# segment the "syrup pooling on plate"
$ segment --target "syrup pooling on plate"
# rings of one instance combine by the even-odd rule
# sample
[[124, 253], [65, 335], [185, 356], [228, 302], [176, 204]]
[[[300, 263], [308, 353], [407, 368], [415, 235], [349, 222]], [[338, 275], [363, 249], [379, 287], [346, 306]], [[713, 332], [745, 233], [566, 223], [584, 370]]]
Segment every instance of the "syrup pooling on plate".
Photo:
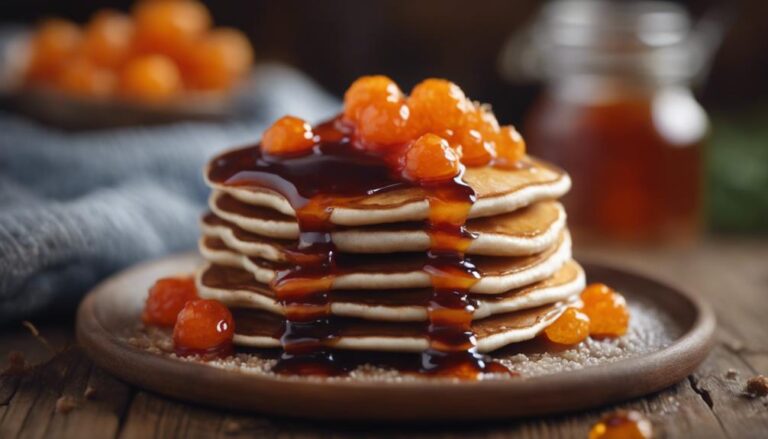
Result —
[[[333, 209], [377, 193], [411, 187], [421, 187], [428, 201], [429, 213], [426, 226], [431, 244], [423, 269], [431, 277], [432, 293], [427, 306], [429, 319], [427, 334], [429, 345], [416, 369], [426, 373], [474, 379], [484, 372], [508, 371], [476, 352], [476, 337], [470, 328], [475, 304], [470, 298], [468, 291], [479, 280], [479, 272], [464, 255], [473, 238], [465, 229], [468, 214], [476, 198], [475, 191], [462, 180], [464, 168], [461, 158], [464, 153], [469, 165], [487, 164], [496, 158], [496, 148], [509, 148], [511, 144], [486, 108], [468, 101], [456, 86], [440, 79], [426, 81], [415, 88], [411, 98], [406, 99], [390, 79], [382, 77], [368, 77], [355, 82], [345, 98], [346, 107], [343, 116], [314, 128], [296, 117], [283, 117], [267, 130], [260, 145], [226, 153], [214, 160], [208, 172], [208, 179], [216, 184], [269, 190], [282, 195], [296, 212], [300, 233], [298, 245], [288, 251], [289, 267], [279, 272], [272, 286], [280, 303], [285, 307], [286, 321], [281, 340], [283, 352], [275, 371], [288, 373], [329, 375], [343, 372], [349, 368], [334, 357], [332, 348], [337, 337], [330, 309], [329, 292], [338, 273], [337, 253], [331, 238]], [[467, 131], [485, 144], [488, 156], [483, 160], [455, 140], [467, 137], [453, 134]], [[509, 166], [509, 157], [523, 158], [524, 144], [520, 138], [511, 152], [501, 155], [500, 166]], [[412, 117], [409, 105], [417, 110]]]

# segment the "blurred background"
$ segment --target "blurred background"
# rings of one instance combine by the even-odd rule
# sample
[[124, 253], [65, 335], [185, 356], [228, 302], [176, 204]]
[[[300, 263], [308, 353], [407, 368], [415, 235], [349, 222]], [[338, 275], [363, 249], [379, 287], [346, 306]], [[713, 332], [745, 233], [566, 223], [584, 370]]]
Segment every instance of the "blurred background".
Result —
[[[565, 111], [555, 102], [543, 110], [542, 96], [564, 81], [541, 69], [522, 73], [513, 59], [525, 49], [520, 41], [535, 23], [542, 27], [544, 2], [527, 0], [513, 2], [493, 0], [471, 3], [450, 0], [402, 1], [395, 0], [358, 2], [337, 0], [311, 2], [290, 0], [216, 1], [204, 1], [217, 24], [235, 27], [248, 34], [259, 62], [274, 60], [292, 65], [314, 78], [321, 86], [340, 98], [351, 81], [364, 74], [381, 73], [391, 76], [406, 90], [426, 76], [446, 77], [459, 84], [472, 99], [491, 103], [499, 120], [516, 124], [528, 140], [530, 150], [555, 160], [578, 174], [569, 155], [555, 151], [559, 147], [536, 144], [544, 141], [538, 131], [548, 116], [533, 111]], [[768, 3], [759, 0], [717, 1], [688, 0], [671, 3], [690, 14], [689, 24], [668, 24], [670, 17], [639, 17], [658, 24], [635, 32], [680, 32], [683, 39], [688, 25], [701, 39], [706, 58], [701, 67], [692, 67], [689, 72], [675, 72], [673, 82], [689, 87], [710, 117], [711, 129], [701, 140], [702, 165], [705, 174], [701, 207], [712, 230], [734, 232], [765, 232], [768, 228], [768, 85]], [[115, 0], [51, 2], [42, 0], [8, 0], [5, 5], [2, 21], [32, 25], [46, 17], [59, 16], [83, 23], [98, 9], [111, 8], [128, 11], [132, 2]], [[593, 21], [580, 23], [579, 32], [595, 34], [607, 32], [605, 20], [593, 17]], [[560, 66], [560, 76], [579, 75], [586, 66]], [[560, 23], [543, 36], [540, 28], [538, 38], [554, 38]], [[579, 14], [578, 10], [561, 10], [562, 19]], [[596, 56], [606, 48], [594, 46], [586, 56]], [[577, 136], [585, 128], [576, 128], [560, 135]], [[616, 1], [631, 8], [641, 2]], [[672, 16], [678, 11], [657, 5]], [[625, 113], [608, 111], [621, 120]], [[583, 110], [588, 113], [593, 103], [586, 102]], [[648, 73], [644, 79], [647, 83], [656, 73]], [[624, 31], [631, 32], [631, 24], [625, 24]], [[598, 154], [595, 149], [579, 154]], [[596, 73], [599, 60], [590, 68]], [[685, 59], [682, 64], [700, 62]], [[607, 74], [620, 75], [618, 69]], [[531, 63], [528, 58], [517, 63]], [[613, 34], [606, 37], [617, 41]]]
[[[252, 76], [278, 80], [260, 83], [247, 112], [260, 112], [252, 126], [234, 139], [215, 137], [220, 144], [256, 139], [266, 120], [286, 109], [309, 118], [333, 114], [348, 84], [363, 74], [385, 74], [396, 80], [406, 92], [421, 79], [433, 76], [451, 79], [475, 100], [491, 103], [499, 121], [516, 125], [526, 139], [529, 151], [567, 168], [575, 182], [566, 203], [577, 241], [664, 245], [676, 243], [689, 244], [709, 235], [759, 236], [768, 233], [768, 2], [760, 0], [647, 2], [629, 1], [579, 2], [421, 0], [357, 1], [327, 0], [320, 2], [290, 0], [204, 1], [215, 24], [239, 29], [252, 44], [255, 64]], [[55, 16], [83, 23], [103, 7], [128, 12], [133, 2], [112, 0], [51, 2], [42, 0], [5, 0], [2, 20], [5, 31], [31, 28], [45, 18]], [[2, 118], [23, 118], [39, 130], [52, 129], [67, 142], [109, 131], [103, 126], [73, 132], [25, 107], [30, 95], [23, 92], [3, 101]], [[213, 112], [219, 120], [201, 122], [225, 124], [244, 119], [242, 114]], [[153, 250], [154, 254], [186, 247], [185, 237], [173, 246]], [[10, 147], [3, 150], [6, 173], [14, 161]], [[259, 72], [262, 65], [279, 65], [289, 70]], [[285, 82], [289, 71], [301, 76], [301, 80]], [[197, 159], [211, 153], [204, 148]], [[133, 125], [148, 125], [138, 118]], [[179, 122], [175, 116], [162, 122]]]

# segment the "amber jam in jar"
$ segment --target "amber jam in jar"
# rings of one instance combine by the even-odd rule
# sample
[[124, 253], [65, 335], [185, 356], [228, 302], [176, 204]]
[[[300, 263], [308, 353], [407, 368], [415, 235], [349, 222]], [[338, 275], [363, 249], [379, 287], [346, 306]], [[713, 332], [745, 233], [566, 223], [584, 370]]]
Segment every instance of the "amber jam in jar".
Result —
[[573, 189], [564, 201], [569, 215], [569, 222], [576, 237], [655, 242], [687, 241], [695, 236], [699, 225], [701, 148], [707, 129], [706, 114], [694, 98], [688, 85], [696, 69], [695, 51], [686, 42], [690, 28], [685, 12], [673, 6], [646, 3], [609, 5], [595, 2], [581, 2], [581, 8], [557, 1], [541, 15], [537, 35], [541, 42], [542, 72], [548, 80], [545, 90], [528, 115], [524, 132], [532, 153], [568, 169], [573, 181]]

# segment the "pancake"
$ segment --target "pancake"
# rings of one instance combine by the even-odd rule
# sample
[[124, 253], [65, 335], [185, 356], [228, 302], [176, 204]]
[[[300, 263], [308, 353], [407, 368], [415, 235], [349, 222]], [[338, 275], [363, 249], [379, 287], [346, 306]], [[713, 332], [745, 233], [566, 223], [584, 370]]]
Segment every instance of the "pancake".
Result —
[[[541, 200], [559, 198], [569, 190], [571, 183], [569, 176], [556, 166], [528, 157], [520, 161], [520, 166], [512, 170], [495, 168], [491, 166], [467, 168], [462, 180], [474, 189], [478, 199], [472, 206], [469, 217], [476, 218], [507, 213]], [[343, 205], [333, 206], [329, 221], [335, 225], [349, 226], [372, 225], [397, 222], [422, 221], [428, 218], [429, 207], [424, 190], [417, 185], [378, 192], [363, 197], [345, 198]], [[296, 216], [294, 209], [283, 195], [266, 188], [226, 185], [211, 178], [211, 163], [216, 163], [216, 158], [209, 163], [204, 174], [207, 184], [215, 190], [226, 192], [244, 203], [269, 208], [292, 217]]]
[[[427, 255], [419, 253], [407, 253], [380, 255], [346, 254], [341, 252], [337, 257], [337, 274], [331, 289], [361, 289], [372, 290], [410, 288], [422, 288], [431, 286], [430, 276], [422, 269], [427, 261]], [[469, 291], [478, 294], [500, 294], [550, 277], [564, 265], [571, 257], [571, 242], [569, 233], [565, 230], [560, 236], [557, 243], [543, 252], [528, 256], [504, 257], [474, 256], [467, 259], [476, 266], [480, 279]], [[251, 272], [257, 282], [268, 284], [274, 279], [278, 271], [290, 268], [287, 264], [243, 255], [227, 246], [225, 242], [216, 237], [204, 236], [199, 243], [199, 250], [205, 259], [215, 264], [237, 267]]]
[[[337, 336], [332, 347], [338, 349], [398, 352], [421, 352], [429, 348], [429, 342], [427, 338], [427, 322], [382, 322], [344, 317], [333, 317], [333, 325]], [[472, 322], [472, 331], [477, 335], [477, 348], [479, 352], [491, 352], [507, 345], [531, 339], [560, 316], [567, 307], [578, 301], [564, 301], [525, 310], [493, 316]], [[234, 343], [238, 345], [265, 348], [281, 347], [280, 339], [284, 326], [284, 318], [268, 312], [257, 310], [235, 308], [233, 312], [235, 327]]]
[[[283, 249], [299, 236], [299, 228], [295, 218], [267, 208], [244, 204], [230, 195], [220, 192], [214, 192], [209, 201], [212, 212], [204, 217], [201, 226], [204, 234], [219, 237], [232, 248], [244, 254], [276, 261], [284, 260]], [[468, 254], [507, 256], [527, 255], [543, 251], [554, 244], [565, 225], [566, 215], [562, 205], [555, 201], [541, 201], [509, 213], [470, 220], [465, 228], [475, 237], [467, 250]], [[351, 253], [381, 253], [427, 251], [430, 245], [430, 238], [422, 221], [353, 228], [343, 228], [332, 232], [332, 239], [338, 250]]]
[[[424, 321], [428, 319], [427, 304], [432, 295], [431, 288], [372, 291], [334, 291], [329, 294], [331, 313], [338, 316], [387, 321]], [[585, 283], [583, 269], [572, 259], [552, 276], [542, 281], [495, 296], [481, 295], [471, 297], [477, 303], [472, 319], [480, 319], [493, 315], [517, 311], [565, 300], [579, 293], [584, 287]], [[277, 302], [275, 292], [266, 285], [256, 282], [250, 272], [237, 268], [208, 264], [197, 272], [196, 280], [199, 296], [208, 299], [216, 299], [231, 307], [241, 307], [259, 309], [276, 314], [283, 314], [285, 309]]]
[[[510, 168], [497, 165], [461, 167], [455, 178], [434, 180], [412, 174], [409, 145], [374, 150], [361, 142], [347, 126], [334, 120], [319, 127], [319, 143], [302, 153], [281, 155], [252, 146], [224, 152], [210, 161], [205, 171], [206, 182], [213, 190], [208, 202], [210, 210], [202, 219], [199, 249], [207, 263], [197, 271], [195, 280], [199, 296], [220, 301], [232, 311], [235, 321], [234, 344], [256, 348], [282, 348], [291, 355], [280, 357], [279, 372], [301, 373], [305, 365], [325, 367], [327, 351], [350, 350], [361, 356], [367, 352], [422, 353], [421, 359], [441, 367], [455, 363], [485, 370], [466, 353], [490, 352], [510, 344], [531, 339], [557, 319], [567, 307], [577, 305], [586, 280], [583, 270], [571, 257], [571, 242], [563, 206], [556, 200], [570, 189], [570, 176], [555, 166], [525, 155]], [[287, 308], [275, 288], [278, 280], [296, 281], [285, 294], [294, 308]]]

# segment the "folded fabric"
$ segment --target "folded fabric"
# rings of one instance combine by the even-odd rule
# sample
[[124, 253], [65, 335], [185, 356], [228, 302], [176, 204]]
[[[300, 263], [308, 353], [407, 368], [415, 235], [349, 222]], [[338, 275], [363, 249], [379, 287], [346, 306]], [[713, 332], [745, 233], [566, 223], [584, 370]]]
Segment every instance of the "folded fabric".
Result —
[[202, 165], [217, 151], [258, 140], [263, 129], [275, 119], [287, 113], [315, 121], [332, 116], [338, 109], [338, 102], [297, 71], [281, 65], [264, 65], [256, 68], [246, 93], [237, 99], [248, 109], [246, 118], [225, 123], [189, 122], [161, 126], [126, 128], [85, 132], [65, 132], [51, 129], [10, 113], [0, 113], [0, 324], [26, 318], [38, 312], [72, 305], [88, 289], [105, 276], [135, 262], [194, 247], [198, 231], [198, 218], [204, 207], [207, 191], [202, 181]]

